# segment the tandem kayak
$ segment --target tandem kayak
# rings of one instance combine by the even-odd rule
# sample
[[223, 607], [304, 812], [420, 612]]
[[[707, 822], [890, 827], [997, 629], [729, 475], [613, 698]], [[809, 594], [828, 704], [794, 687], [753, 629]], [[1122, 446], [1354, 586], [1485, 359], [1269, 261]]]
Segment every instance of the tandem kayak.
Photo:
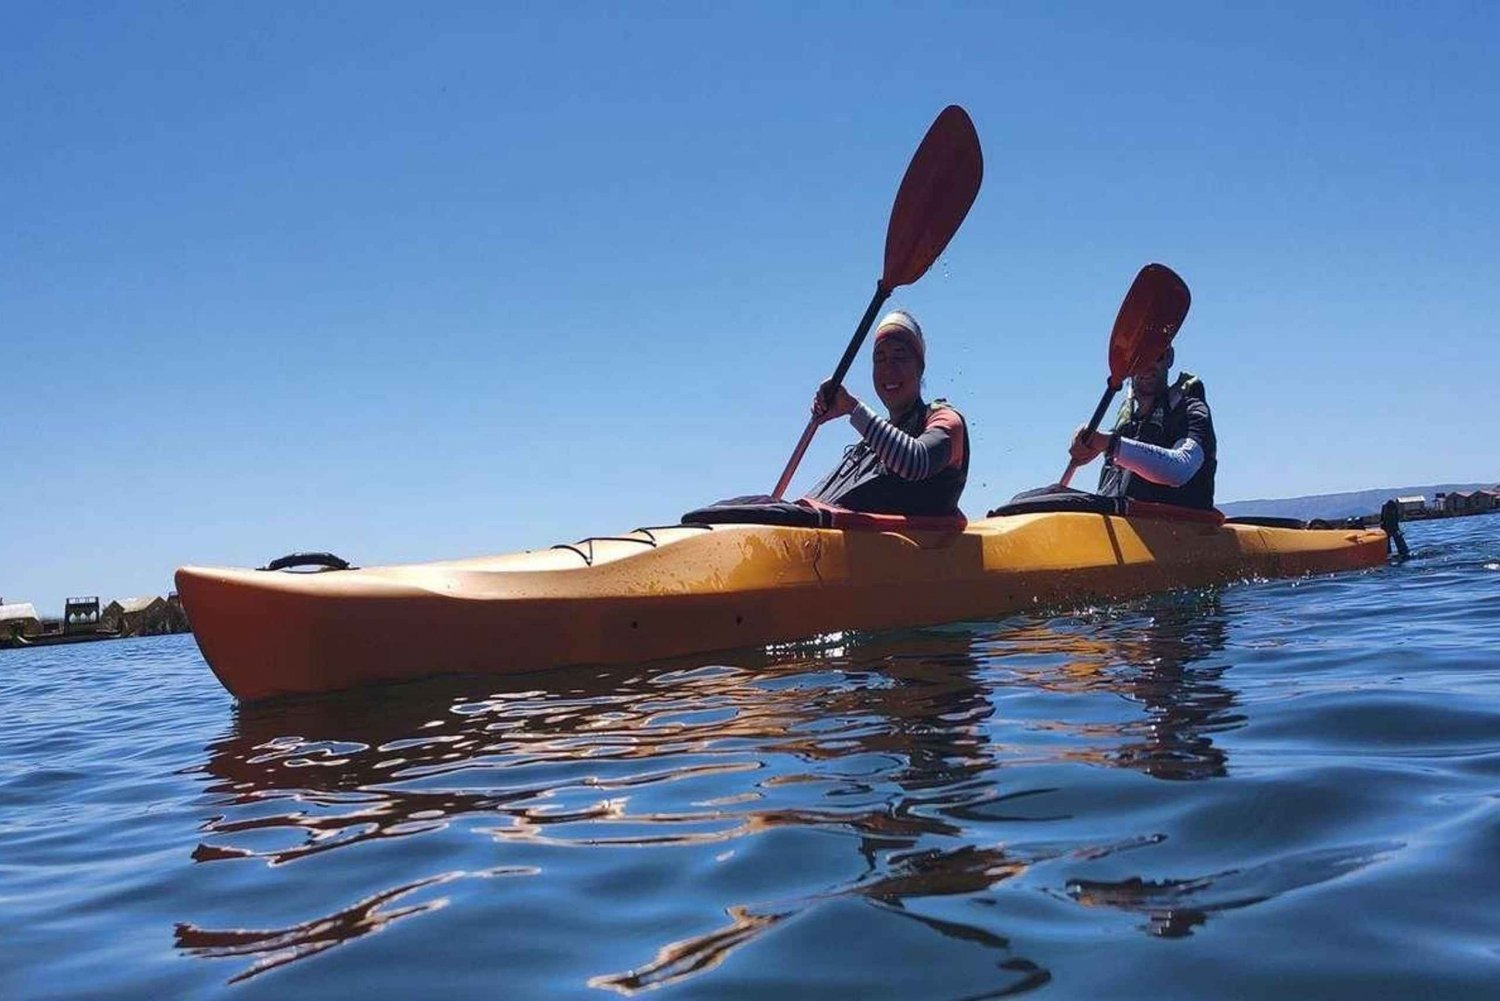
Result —
[[829, 632], [911, 627], [1120, 598], [1236, 580], [1317, 574], [1375, 566], [1385, 562], [1386, 532], [1353, 528], [1318, 530], [1226, 523], [1216, 512], [1132, 511], [1122, 514], [1058, 511], [1005, 514], [969, 522], [862, 515], [832, 529], [758, 524], [687, 524], [642, 529], [553, 548], [501, 556], [311, 573], [184, 567], [176, 575], [177, 587], [204, 658], [228, 691], [241, 700], [320, 692], [455, 673], [522, 673], [563, 666], [618, 664], [805, 639]]

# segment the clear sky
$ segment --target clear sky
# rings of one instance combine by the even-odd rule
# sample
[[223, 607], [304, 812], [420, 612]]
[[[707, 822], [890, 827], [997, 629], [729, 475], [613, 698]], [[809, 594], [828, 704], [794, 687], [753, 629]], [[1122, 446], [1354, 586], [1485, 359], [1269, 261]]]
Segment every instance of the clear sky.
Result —
[[[964, 507], [972, 514], [1061, 473], [1067, 439], [1103, 389], [1109, 324], [1136, 269], [1159, 259], [1189, 281], [1195, 306], [1178, 339], [1178, 362], [1206, 379], [1220, 439], [1220, 500], [1500, 477], [1495, 411], [1500, 303], [1500, 6], [1485, 3], [525, 4], [8, 3], [0, 9], [0, 595], [56, 613], [68, 594], [163, 594], [180, 563], [256, 565], [290, 550], [328, 548], [364, 565], [504, 552], [667, 521], [714, 498], [769, 490], [802, 428], [812, 389], [834, 366], [877, 278], [891, 197], [925, 127], [948, 102], [969, 109], [986, 150], [986, 183], [964, 227], [930, 275], [892, 300], [919, 315], [929, 336], [928, 395], [951, 397], [972, 425], [973, 461]], [[845, 422], [822, 429], [793, 486], [805, 489], [855, 436]], [[849, 384], [871, 402], [867, 345]]]

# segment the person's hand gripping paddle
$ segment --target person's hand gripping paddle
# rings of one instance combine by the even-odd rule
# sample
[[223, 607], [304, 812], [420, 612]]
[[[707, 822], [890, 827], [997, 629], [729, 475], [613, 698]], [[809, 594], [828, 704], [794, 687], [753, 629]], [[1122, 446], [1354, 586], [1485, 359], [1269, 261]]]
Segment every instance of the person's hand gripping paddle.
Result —
[[[963, 221], [980, 189], [983, 171], [982, 154], [977, 134], [967, 113], [958, 105], [949, 105], [934, 120], [910, 162], [895, 199], [887, 231], [883, 272], [872, 298], [831, 378], [824, 385], [825, 400], [831, 401], [865, 339], [881, 306], [896, 288], [917, 281], [943, 251]], [[815, 417], [809, 421], [772, 494], [781, 499], [820, 423]]]

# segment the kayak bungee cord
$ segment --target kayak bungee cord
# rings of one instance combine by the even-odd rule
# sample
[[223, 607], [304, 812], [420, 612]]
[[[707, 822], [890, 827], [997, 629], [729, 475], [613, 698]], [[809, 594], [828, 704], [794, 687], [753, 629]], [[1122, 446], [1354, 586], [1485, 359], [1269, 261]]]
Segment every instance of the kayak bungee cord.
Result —
[[[654, 532], [672, 528], [699, 528], [712, 530], [713, 525], [684, 525], [654, 526], [634, 529], [631, 534], [623, 536], [608, 535], [585, 538], [574, 543], [556, 544], [548, 548], [555, 550], [570, 550], [582, 558], [586, 566], [594, 566], [594, 543], [615, 541], [622, 542], [640, 543], [652, 548], [658, 548], [660, 542], [655, 536]], [[645, 538], [635, 537], [644, 534]], [[587, 552], [581, 548], [587, 546]]]

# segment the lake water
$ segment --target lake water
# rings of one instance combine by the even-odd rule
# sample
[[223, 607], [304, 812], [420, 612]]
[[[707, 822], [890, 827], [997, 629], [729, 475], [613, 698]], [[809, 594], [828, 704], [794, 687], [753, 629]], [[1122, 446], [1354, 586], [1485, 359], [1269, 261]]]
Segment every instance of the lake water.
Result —
[[0, 997], [606, 997], [650, 991], [653, 998], [1415, 998], [1500, 998], [1500, 515], [1409, 525], [1410, 563], [1337, 577], [1244, 584], [1056, 615], [1016, 617], [606, 671], [558, 672], [521, 679], [461, 678], [243, 709], [220, 688], [187, 635], [0, 653]]

